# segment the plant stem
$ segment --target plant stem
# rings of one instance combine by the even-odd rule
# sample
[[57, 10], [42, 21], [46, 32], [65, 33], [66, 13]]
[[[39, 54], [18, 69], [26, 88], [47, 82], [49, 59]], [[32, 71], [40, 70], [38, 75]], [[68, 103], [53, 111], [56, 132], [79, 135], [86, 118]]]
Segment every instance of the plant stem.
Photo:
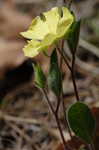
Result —
[[72, 139], [72, 135], [71, 130], [68, 123], [66, 116], [66, 115], [65, 111], [66, 113], [65, 105], [63, 97], [63, 93], [62, 95], [62, 101], [63, 111], [65, 124], [67, 125], [68, 131], [71, 139]]
[[69, 146], [66, 144], [65, 140], [61, 127], [60, 122], [58, 117], [58, 113], [55, 112], [57, 111], [54, 111], [53, 107], [50, 101], [46, 91], [45, 89], [42, 89], [43, 93], [45, 96], [48, 104], [56, 120], [57, 125], [61, 136], [62, 141], [64, 146], [64, 150], [70, 150]]
[[[70, 66], [69, 64], [69, 67], [68, 67], [71, 73], [72, 81], [73, 85], [76, 98], [77, 101], [81, 101], [80, 100], [78, 92], [76, 83], [75, 78], [75, 54], [72, 54], [72, 65]], [[66, 55], [64, 51], [64, 55], [65, 59], [67, 58], [65, 57]], [[65, 64], [67, 65], [66, 62]], [[64, 59], [64, 58], [63, 57], [63, 59]]]
[[55, 112], [53, 107], [51, 103], [47, 94], [46, 90], [44, 88], [42, 89], [44, 96], [45, 94], [45, 97], [50, 108], [52, 113], [55, 115]]
[[[63, 84], [62, 87], [61, 98], [62, 102], [63, 112], [65, 124], [67, 125], [69, 136], [70, 134], [70, 136], [72, 140], [72, 135], [68, 122], [66, 117], [66, 113], [64, 112], [66, 112], [64, 100], [63, 95]], [[61, 54], [60, 59], [60, 71], [62, 72], [63, 58]], [[60, 49], [63, 54], [64, 46], [64, 40], [62, 40], [61, 43], [61, 48]], [[61, 77], [61, 83], [62, 81], [62, 75]]]
[[73, 85], [75, 93], [75, 94], [77, 101], [81, 101], [80, 100], [77, 88], [75, 78], [75, 54], [73, 54], [72, 57], [72, 62], [71, 73]]
[[59, 131], [63, 142], [64, 148], [64, 150], [67, 150], [67, 148], [64, 136], [60, 125], [59, 119], [57, 114], [56, 113], [55, 117]]
[[69, 69], [70, 71], [71, 69], [71, 68], [67, 60], [62, 52], [58, 46], [56, 47], [58, 51], [62, 57], [65, 63]]
[[55, 110], [56, 114], [58, 114], [59, 108], [61, 101], [61, 99], [59, 95], [57, 98], [58, 103], [57, 101], [57, 103], [56, 112]]
[[64, 60], [64, 61], [71, 73], [73, 85], [75, 94], [77, 101], [81, 101], [80, 100], [78, 93], [77, 87], [76, 84], [74, 70], [75, 72], [74, 68], [75, 70], [75, 55], [72, 55], [72, 66], [70, 66], [66, 58], [65, 57], [65, 56], [62, 52], [58, 46], [57, 45], [57, 49], [60, 54]]

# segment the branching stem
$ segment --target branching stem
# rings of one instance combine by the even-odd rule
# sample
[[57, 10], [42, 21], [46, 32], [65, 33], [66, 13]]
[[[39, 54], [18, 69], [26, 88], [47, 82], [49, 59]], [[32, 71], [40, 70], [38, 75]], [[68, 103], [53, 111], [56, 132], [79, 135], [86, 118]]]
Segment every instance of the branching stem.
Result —
[[44, 94], [48, 104], [56, 120], [57, 125], [61, 136], [62, 141], [64, 146], [64, 150], [71, 150], [67, 144], [66, 144], [64, 135], [63, 134], [62, 130], [59, 119], [58, 115], [58, 111], [56, 112], [53, 107], [50, 101], [46, 91], [45, 89], [42, 89], [43, 93]]
[[77, 88], [75, 78], [75, 69], [74, 71], [75, 67], [75, 55], [71, 55], [73, 56], [72, 59], [72, 65], [70, 66], [64, 54], [58, 46], [57, 45], [57, 49], [60, 54], [62, 57], [66, 65], [70, 71], [71, 73], [73, 85], [75, 94], [77, 101], [80, 101]]
[[58, 46], [56, 47], [58, 51], [62, 57], [65, 63], [69, 69], [70, 71], [71, 69], [71, 68], [67, 60], [59, 47]]
[[[69, 134], [72, 140], [72, 134], [67, 120], [66, 115], [66, 110], [63, 96], [63, 85], [62, 85], [61, 98], [63, 110], [64, 119], [65, 123], [67, 126]], [[60, 57], [60, 71], [62, 72], [63, 58], [61, 54]], [[61, 41], [61, 45], [60, 48], [62, 54], [64, 50], [64, 40]], [[62, 76], [61, 78], [61, 83], [62, 81]], [[67, 63], [68, 63], [68, 62], [67, 61]]]

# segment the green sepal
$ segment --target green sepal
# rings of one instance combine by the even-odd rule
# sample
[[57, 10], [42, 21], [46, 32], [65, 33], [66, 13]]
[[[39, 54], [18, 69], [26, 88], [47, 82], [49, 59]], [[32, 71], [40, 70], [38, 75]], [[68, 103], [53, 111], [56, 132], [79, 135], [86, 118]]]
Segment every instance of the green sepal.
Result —
[[35, 80], [34, 78], [36, 85], [40, 88], [45, 88], [46, 84], [46, 77], [41, 67], [39, 66], [41, 65], [36, 64], [38, 65], [33, 65], [34, 67]]
[[81, 20], [77, 21], [74, 21], [74, 23], [72, 25], [67, 38], [67, 42], [69, 47], [72, 54], [76, 54], [74, 53], [76, 52], [79, 40], [80, 28], [81, 24]]
[[60, 69], [58, 65], [58, 58], [57, 54], [56, 49], [52, 52], [50, 60], [50, 68], [48, 78], [48, 84], [49, 88], [53, 91], [56, 96], [60, 96], [62, 88], [61, 75]]

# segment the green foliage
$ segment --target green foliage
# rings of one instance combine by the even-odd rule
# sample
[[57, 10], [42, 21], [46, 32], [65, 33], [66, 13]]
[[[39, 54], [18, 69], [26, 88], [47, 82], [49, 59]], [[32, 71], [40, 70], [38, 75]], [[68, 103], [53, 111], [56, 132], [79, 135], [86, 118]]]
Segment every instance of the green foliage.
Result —
[[72, 54], [76, 54], [74, 53], [76, 52], [79, 40], [80, 29], [81, 21], [80, 19], [79, 21], [75, 21], [72, 25], [72, 26], [67, 39], [68, 45]]
[[56, 96], [59, 96], [61, 92], [62, 86], [61, 78], [61, 74], [60, 69], [58, 65], [58, 59], [56, 50], [55, 49], [52, 53], [50, 60], [50, 68], [48, 78], [48, 82], [49, 88], [53, 91]]
[[39, 65], [34, 65], [34, 69], [35, 77], [35, 81], [36, 85], [40, 88], [44, 88], [46, 84], [46, 78], [44, 73], [43, 72], [43, 71]]
[[89, 144], [93, 141], [92, 140], [94, 134], [95, 128], [95, 121], [93, 116], [90, 110], [87, 105], [84, 104], [80, 102], [77, 102], [71, 106], [68, 111], [68, 119], [71, 129], [73, 130], [76, 135]]

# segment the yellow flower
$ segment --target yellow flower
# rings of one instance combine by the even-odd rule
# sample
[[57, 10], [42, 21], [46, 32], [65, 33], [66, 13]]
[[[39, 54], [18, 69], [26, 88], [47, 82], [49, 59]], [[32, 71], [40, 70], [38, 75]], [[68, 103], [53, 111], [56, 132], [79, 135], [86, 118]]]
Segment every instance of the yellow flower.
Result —
[[54, 8], [53, 8], [49, 11], [42, 14], [40, 15], [42, 16], [38, 16], [34, 19], [33, 19], [32, 23], [29, 28], [28, 31], [24, 32], [21, 33], [22, 36], [28, 39], [29, 39], [28, 43], [24, 48], [23, 50], [25, 54], [25, 56], [33, 57], [37, 55], [42, 51], [43, 51], [47, 50], [49, 46], [53, 44], [64, 37], [67, 34], [70, 27], [74, 20], [74, 17], [69, 10], [65, 7], [61, 7], [61, 8], [56, 7]]

